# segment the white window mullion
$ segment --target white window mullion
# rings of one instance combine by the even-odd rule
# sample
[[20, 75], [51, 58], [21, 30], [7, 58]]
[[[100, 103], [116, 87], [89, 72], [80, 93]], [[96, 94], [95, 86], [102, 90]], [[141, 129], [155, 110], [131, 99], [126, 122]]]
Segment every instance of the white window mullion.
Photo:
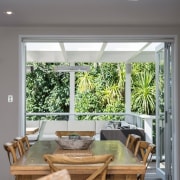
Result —
[[126, 64], [126, 76], [125, 91], [125, 111], [126, 113], [130, 113], [131, 111], [131, 64]]
[[[75, 118], [74, 112], [75, 106], [75, 72], [70, 72], [70, 114], [72, 115], [69, 116], [69, 120], [74, 120]], [[72, 64], [70, 65], [75, 65], [73, 64]]]

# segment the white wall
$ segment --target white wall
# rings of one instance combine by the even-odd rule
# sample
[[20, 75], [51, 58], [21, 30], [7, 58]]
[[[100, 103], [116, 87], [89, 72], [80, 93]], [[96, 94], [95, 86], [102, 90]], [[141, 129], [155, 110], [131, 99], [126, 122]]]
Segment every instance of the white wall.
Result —
[[[19, 35], [121, 35], [123, 36], [128, 35], [132, 36], [137, 35], [149, 36], [152, 35], [156, 36], [163, 35], [180, 35], [180, 27], [149, 27], [118, 27], [112, 26], [114, 27], [31, 27], [27, 28], [23, 27], [0, 27], [0, 120], [1, 124], [0, 129], [0, 148], [0, 179], [5, 180], [11, 179], [11, 176], [9, 172], [9, 166], [7, 156], [3, 148], [3, 143], [11, 140], [15, 137], [19, 135], [18, 132], [20, 114], [19, 103], [19, 71], [19, 59], [18, 55], [19, 51]], [[180, 87], [178, 76], [180, 77], [180, 72], [177, 71], [180, 66], [178, 59], [175, 63], [175, 73], [176, 77], [175, 90], [175, 116], [176, 124], [173, 131], [177, 146], [175, 151], [179, 153], [180, 151], [180, 144], [178, 140], [178, 130], [180, 126], [178, 119], [180, 119], [180, 109], [179, 105], [180, 101], [179, 94], [178, 94]], [[14, 97], [14, 103], [7, 103], [7, 98], [8, 94], [12, 94]], [[180, 179], [179, 171], [179, 161], [176, 161], [176, 179]], [[180, 46], [176, 55], [180, 57]], [[178, 160], [180, 158], [174, 158]]]

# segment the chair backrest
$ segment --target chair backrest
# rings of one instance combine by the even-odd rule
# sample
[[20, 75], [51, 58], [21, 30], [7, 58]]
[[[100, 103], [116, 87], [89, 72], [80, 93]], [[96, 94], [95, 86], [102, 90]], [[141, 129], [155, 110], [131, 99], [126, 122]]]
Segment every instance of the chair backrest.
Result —
[[71, 178], [69, 172], [65, 169], [55, 172], [52, 173], [43, 177], [36, 179], [39, 180], [71, 180]]
[[94, 131], [56, 131], [55, 134], [59, 137], [73, 135], [71, 134], [76, 134], [80, 136], [88, 136], [92, 137], [97, 133]]
[[17, 159], [21, 157], [22, 155], [22, 153], [20, 145], [18, 141], [11, 141], [13, 142], [8, 142], [4, 144], [4, 149], [6, 150], [8, 157], [8, 158], [10, 165], [11, 165], [17, 161]]
[[70, 164], [71, 166], [84, 165], [88, 166], [90, 164], [99, 164], [102, 166], [97, 166], [97, 169], [90, 175], [85, 179], [88, 180], [93, 180], [100, 177], [101, 180], [105, 180], [106, 178], [107, 169], [109, 164], [113, 159], [113, 155], [109, 154], [92, 156], [73, 157], [67, 156], [60, 154], [45, 154], [44, 157], [45, 161], [48, 163], [50, 168], [52, 172], [58, 171], [60, 167], [57, 166], [57, 164]]
[[29, 151], [30, 145], [29, 140], [27, 136], [23, 136], [25, 137], [16, 137], [14, 140], [19, 142], [21, 149], [23, 155], [28, 149]]
[[[152, 155], [155, 153], [156, 147], [155, 145], [145, 141], [138, 141], [135, 149], [134, 155], [138, 157], [146, 166], [146, 169], [151, 161], [152, 157]], [[137, 176], [137, 180], [144, 180], [144, 176], [145, 176], [144, 174], [140, 174]]]
[[151, 160], [152, 156], [153, 153], [154, 155], [156, 147], [155, 145], [145, 141], [138, 141], [135, 149], [134, 155], [138, 157], [144, 164], [148, 165]]
[[132, 151], [134, 153], [136, 145], [139, 140], [141, 140], [141, 136], [134, 134], [129, 134], [127, 139], [126, 142], [126, 147]]

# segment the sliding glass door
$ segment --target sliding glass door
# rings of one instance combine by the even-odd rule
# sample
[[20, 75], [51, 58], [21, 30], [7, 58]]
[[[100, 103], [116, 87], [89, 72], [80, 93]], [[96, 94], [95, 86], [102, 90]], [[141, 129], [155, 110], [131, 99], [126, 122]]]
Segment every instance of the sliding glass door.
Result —
[[156, 100], [156, 119], [157, 125], [156, 129], [157, 149], [156, 155], [157, 165], [157, 171], [160, 176], [164, 179], [167, 180], [171, 180], [172, 178], [172, 122], [173, 118], [172, 111], [172, 58], [172, 44], [170, 43], [164, 43], [156, 49], [156, 85], [157, 89], [156, 94], [157, 99]]

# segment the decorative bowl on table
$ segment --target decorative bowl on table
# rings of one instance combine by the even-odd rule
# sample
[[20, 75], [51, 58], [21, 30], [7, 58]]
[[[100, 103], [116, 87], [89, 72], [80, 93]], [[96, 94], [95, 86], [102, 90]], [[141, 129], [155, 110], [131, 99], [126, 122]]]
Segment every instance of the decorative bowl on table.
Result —
[[59, 140], [56, 140], [57, 144], [59, 145], [61, 149], [72, 150], [84, 150], [88, 149], [94, 140], [92, 137], [82, 137], [80, 136], [76, 137], [72, 135], [65, 137], [61, 137], [57, 139]]

